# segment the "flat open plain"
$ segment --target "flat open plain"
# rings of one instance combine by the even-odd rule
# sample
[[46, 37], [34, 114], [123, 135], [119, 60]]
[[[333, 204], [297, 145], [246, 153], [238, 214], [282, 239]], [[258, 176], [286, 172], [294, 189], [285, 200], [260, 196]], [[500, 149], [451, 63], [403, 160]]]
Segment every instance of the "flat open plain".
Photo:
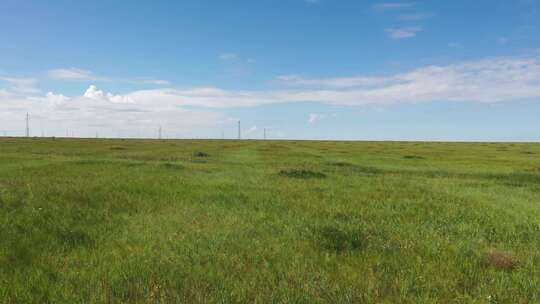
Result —
[[141, 140], [2, 138], [0, 142], [0, 303], [426, 303], [540, 303], [540, 145], [512, 143], [349, 142], [196, 140]]

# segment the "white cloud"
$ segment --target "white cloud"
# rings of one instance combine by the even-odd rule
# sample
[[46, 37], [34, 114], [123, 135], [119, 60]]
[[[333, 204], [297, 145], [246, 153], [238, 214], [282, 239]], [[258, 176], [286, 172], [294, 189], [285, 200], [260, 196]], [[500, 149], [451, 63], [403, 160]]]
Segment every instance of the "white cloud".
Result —
[[63, 80], [78, 81], [89, 80], [93, 81], [100, 80], [105, 80], [105, 78], [96, 76], [91, 71], [75, 68], [62, 68], [60, 69], [55, 69], [48, 71], [49, 78], [56, 80]]
[[[15, 128], [20, 128], [21, 118], [30, 109], [34, 118], [43, 116], [43, 124], [53, 127], [64, 124], [74, 124], [83, 130], [98, 125], [109, 130], [126, 128], [149, 128], [159, 124], [192, 133], [194, 126], [204, 125], [210, 127], [228, 120], [217, 108], [252, 107], [265, 104], [304, 102], [316, 102], [334, 105], [367, 105], [384, 108], [387, 104], [430, 102], [477, 102], [486, 103], [509, 102], [540, 97], [540, 53], [522, 57], [496, 57], [445, 65], [433, 65], [419, 68], [402, 73], [387, 75], [368, 75], [315, 79], [298, 76], [281, 76], [278, 81], [286, 87], [274, 90], [226, 90], [213, 87], [181, 88], [161, 88], [134, 91], [118, 95], [104, 92], [91, 85], [83, 95], [72, 97], [50, 92], [46, 94], [33, 90], [21, 89], [22, 84], [31, 85], [34, 81], [13, 80], [12, 76], [2, 78], [6, 86], [0, 88], [0, 121]], [[314, 122], [325, 117], [313, 112], [308, 120]], [[187, 110], [191, 106], [209, 108], [206, 110]]]
[[0, 99], [4, 99], [10, 96], [11, 94], [8, 90], [4, 89], [0, 89]]
[[320, 2], [320, 0], [304, 0], [305, 3], [310, 4], [319, 4]]
[[177, 137], [192, 136], [197, 130], [201, 132], [208, 129], [212, 130], [217, 126], [228, 122], [228, 118], [221, 113], [208, 110], [192, 110], [186, 109], [166, 100], [156, 100], [152, 102], [137, 102], [128, 95], [116, 95], [104, 92], [91, 85], [82, 96], [68, 97], [61, 94], [48, 93], [44, 95], [35, 95], [27, 96], [10, 92], [5, 89], [0, 89], [0, 119], [2, 123], [2, 130], [8, 131], [8, 135], [23, 135], [25, 130], [21, 128], [27, 110], [31, 115], [31, 126], [32, 134], [39, 134], [43, 130], [45, 134], [60, 136], [64, 135], [66, 129], [75, 130], [78, 136], [93, 136], [98, 131], [100, 136], [119, 137], [157, 137], [157, 126], [162, 125], [164, 129], [164, 137]]
[[[253, 64], [257, 61], [256, 60], [252, 58], [241, 56], [240, 54], [229, 52], [225, 52], [227, 53], [221, 53], [218, 57], [222, 62], [226, 62], [231, 64], [231, 66], [236, 66], [236, 70], [232, 73], [235, 74], [242, 74], [240, 75], [246, 74], [246, 69], [247, 69], [249, 65]], [[247, 72], [248, 75], [250, 73], [248, 72]]]
[[70, 100], [69, 98], [61, 94], [55, 94], [51, 92], [49, 92], [45, 95], [45, 99], [52, 105], [60, 105]]
[[256, 131], [258, 130], [256, 129], [258, 129], [256, 125], [255, 125], [251, 127], [244, 132], [246, 134], [250, 134]]
[[290, 85], [311, 86], [311, 91], [305, 88], [292, 94], [305, 101], [310, 98], [314, 100], [334, 104], [370, 104], [409, 103], [435, 101], [465, 101], [490, 103], [516, 100], [528, 98], [540, 97], [540, 62], [538, 57], [498, 57], [443, 66], [428, 66], [405, 73], [382, 77], [378, 76], [361, 76], [345, 78], [317, 79], [290, 78]]
[[415, 5], [417, 3], [411, 2], [388, 2], [386, 3], [382, 3], [373, 5], [374, 9], [383, 11], [386, 10], [395, 10], [409, 8]]
[[308, 123], [313, 124], [325, 119], [330, 118], [334, 118], [338, 116], [336, 113], [330, 113], [326, 114], [322, 113], [310, 113], [308, 116]]
[[121, 82], [137, 84], [167, 85], [171, 85], [169, 81], [160, 79], [144, 78], [119, 78], [100, 76], [90, 71], [82, 69], [76, 68], [61, 68], [57, 69], [49, 70], [47, 74], [50, 79], [64, 81], [89, 81], [112, 82]]
[[102, 90], [97, 90], [95, 86], [93, 85], [91, 85], [86, 91], [83, 95], [85, 97], [90, 99], [99, 100], [103, 99], [105, 95]]
[[28, 94], [35, 94], [41, 91], [36, 87], [37, 79], [32, 78], [12, 77], [4, 77], [0, 76], [0, 82], [5, 82], [8, 86], [8, 90], [3, 94], [7, 94], [9, 90], [11, 93]]
[[392, 80], [386, 77], [368, 76], [341, 77], [337, 78], [313, 79], [307, 79], [301, 76], [297, 75], [283, 75], [276, 78], [282, 84], [287, 86], [300, 87], [322, 87], [338, 89], [338, 88], [359, 87], [368, 87], [379, 86], [386, 82], [391, 82]]
[[160, 79], [140, 79], [135, 81], [136, 82], [143, 84], [147, 84], [162, 85], [169, 85], [171, 84], [169, 81]]
[[95, 100], [103, 101], [107, 101], [113, 103], [134, 103], [133, 99], [128, 96], [116, 95], [114, 95], [110, 93], [104, 93], [103, 91], [99, 90], [93, 85], [91, 85], [86, 91], [83, 96], [83, 97]]
[[403, 27], [401, 28], [389, 28], [385, 30], [388, 35], [389, 38], [396, 40], [410, 38], [415, 37], [418, 32], [422, 31], [422, 27]]
[[223, 60], [224, 61], [228, 61], [235, 60], [239, 58], [238, 54], [234, 53], [232, 53], [226, 52], [228, 53], [223, 53], [219, 55], [219, 59]]
[[399, 16], [398, 19], [404, 21], [415, 21], [428, 19], [434, 17], [435, 15], [434, 13], [430, 13], [424, 12], [426, 13], [420, 13], [404, 14]]
[[310, 113], [308, 116], [308, 122], [312, 124], [317, 122], [327, 117], [326, 116], [325, 114]]

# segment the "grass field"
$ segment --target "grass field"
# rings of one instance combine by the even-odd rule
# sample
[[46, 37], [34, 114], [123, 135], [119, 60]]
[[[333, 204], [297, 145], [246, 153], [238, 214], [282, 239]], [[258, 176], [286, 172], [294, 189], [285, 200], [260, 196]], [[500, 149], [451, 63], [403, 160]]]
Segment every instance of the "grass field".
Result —
[[288, 141], [15, 139], [3, 137], [0, 141], [0, 303], [440, 303], [540, 303], [540, 145], [503, 143], [328, 142]]

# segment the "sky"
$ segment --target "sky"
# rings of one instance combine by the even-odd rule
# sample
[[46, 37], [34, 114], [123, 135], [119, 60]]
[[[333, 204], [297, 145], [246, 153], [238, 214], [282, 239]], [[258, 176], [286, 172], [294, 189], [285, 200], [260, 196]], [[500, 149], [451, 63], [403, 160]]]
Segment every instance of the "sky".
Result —
[[261, 139], [265, 129], [269, 139], [396, 140], [486, 141], [540, 141], [540, 0], [463, 0], [443, 1], [293, 0], [71, 1], [0, 0], [0, 136], [23, 136], [25, 132], [25, 114], [30, 113], [30, 136], [122, 137], [157, 138], [160, 125], [164, 138], [236, 138], [237, 120], [241, 120], [242, 138]]

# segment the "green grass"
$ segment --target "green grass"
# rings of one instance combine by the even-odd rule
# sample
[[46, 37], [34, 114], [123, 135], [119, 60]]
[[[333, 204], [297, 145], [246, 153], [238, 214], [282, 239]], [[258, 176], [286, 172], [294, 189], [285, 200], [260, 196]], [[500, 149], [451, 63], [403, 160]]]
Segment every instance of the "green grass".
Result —
[[[355, 142], [172, 140], [87, 140], [2, 138], [0, 142], [0, 303], [404, 303], [540, 303], [540, 144], [484, 143]], [[490, 252], [503, 252], [497, 256], [489, 256]]]

